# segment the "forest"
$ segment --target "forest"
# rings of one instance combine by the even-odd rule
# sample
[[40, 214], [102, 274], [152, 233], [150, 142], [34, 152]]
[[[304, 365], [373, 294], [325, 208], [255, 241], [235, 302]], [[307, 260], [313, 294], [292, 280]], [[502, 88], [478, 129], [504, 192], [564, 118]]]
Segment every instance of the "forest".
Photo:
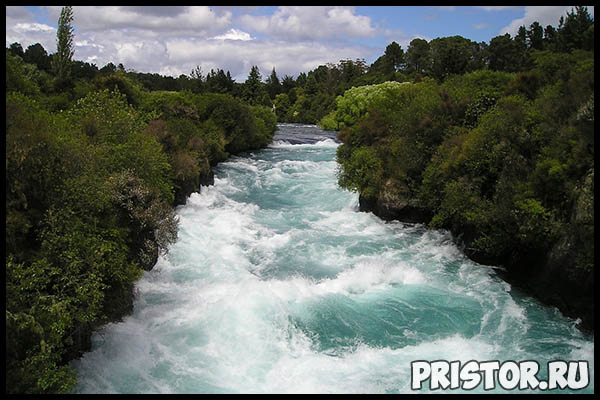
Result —
[[478, 262], [506, 265], [510, 270], [562, 291], [562, 308], [584, 317], [584, 322], [593, 326], [594, 22], [585, 7], [576, 7], [554, 26], [522, 26], [513, 38], [508, 33], [480, 43], [458, 36], [412, 41], [406, 50], [393, 41], [371, 65], [360, 59], [322, 65], [306, 73], [279, 78], [274, 68], [264, 80], [258, 67], [253, 65], [245, 82], [235, 82], [227, 70], [203, 72], [200, 67], [178, 78], [134, 71], [110, 63], [102, 67], [73, 59], [73, 15], [70, 7], [64, 7], [59, 20], [56, 52], [50, 54], [38, 43], [24, 48], [17, 42], [6, 48], [6, 393], [59, 393], [72, 391], [77, 378], [67, 363], [90, 349], [91, 332], [110, 321], [117, 321], [132, 310], [134, 283], [177, 238], [176, 204], [184, 204], [188, 195], [213, 181], [212, 168], [228, 157], [269, 145], [279, 122], [317, 123], [325, 129], [339, 131], [339, 185], [360, 194], [361, 209], [372, 210], [383, 217], [426, 223], [429, 227], [448, 229], [465, 243], [465, 252]]

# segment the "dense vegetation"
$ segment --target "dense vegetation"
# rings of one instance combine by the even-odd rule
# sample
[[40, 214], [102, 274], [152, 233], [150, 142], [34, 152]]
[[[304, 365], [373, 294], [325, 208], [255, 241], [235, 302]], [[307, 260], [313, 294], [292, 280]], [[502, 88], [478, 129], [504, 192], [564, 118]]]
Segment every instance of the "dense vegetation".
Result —
[[276, 118], [271, 109], [246, 103], [227, 94], [147, 89], [134, 73], [126, 73], [123, 69], [99, 71], [88, 64], [72, 60], [72, 12], [65, 6], [59, 22], [57, 53], [49, 56], [40, 44], [29, 46], [25, 52], [16, 42], [6, 52], [6, 393], [68, 392], [75, 384], [75, 376], [66, 363], [89, 348], [91, 331], [109, 321], [118, 319], [131, 310], [133, 282], [154, 265], [157, 258], [177, 238], [177, 220], [172, 206], [184, 203], [187, 196], [212, 180], [212, 166], [230, 155], [266, 146], [271, 141], [276, 127]]
[[[533, 280], [532, 286], [548, 286], [540, 291], [556, 298], [550, 300], [572, 315], [583, 317], [588, 327], [593, 324], [593, 260], [594, 100], [594, 76], [593, 21], [585, 7], [578, 7], [561, 20], [558, 30], [547, 26], [544, 36], [538, 23], [532, 24], [529, 30], [522, 27], [513, 39], [507, 35], [494, 38], [487, 47], [488, 60], [481, 65], [481, 47], [457, 37], [436, 39], [428, 43], [418, 42], [423, 48], [423, 62], [416, 62], [410, 46], [407, 56], [408, 69], [413, 65], [414, 79], [403, 83], [389, 82], [353, 88], [335, 100], [335, 109], [321, 120], [322, 127], [338, 130], [343, 144], [338, 148], [339, 185], [360, 192], [361, 208], [373, 210], [381, 216], [425, 223], [432, 227], [449, 229], [463, 241], [467, 255], [480, 262], [505, 265], [511, 273]], [[578, 304], [583, 297], [588, 304]]]

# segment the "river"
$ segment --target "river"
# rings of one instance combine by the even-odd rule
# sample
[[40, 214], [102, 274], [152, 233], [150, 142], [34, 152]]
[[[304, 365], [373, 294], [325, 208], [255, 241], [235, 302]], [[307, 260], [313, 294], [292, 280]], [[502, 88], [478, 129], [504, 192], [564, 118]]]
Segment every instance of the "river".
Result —
[[[594, 337], [580, 332], [572, 320], [512, 287], [497, 276], [493, 268], [479, 265], [464, 256], [446, 231], [430, 230], [421, 225], [382, 221], [371, 213], [358, 212], [358, 195], [337, 187], [334, 134], [306, 125], [281, 124], [272, 145], [266, 149], [228, 159], [215, 169], [215, 184], [191, 195], [186, 204], [177, 208], [180, 235], [167, 254], [137, 282], [134, 312], [119, 323], [111, 323], [94, 334], [92, 350], [71, 364], [80, 374], [76, 393], [267, 393], [278, 392], [410, 393], [412, 360], [515, 360], [537, 360], [543, 377], [548, 360], [587, 360], [590, 368], [590, 385], [579, 392], [593, 393]], [[484, 392], [483, 385], [473, 391]]]

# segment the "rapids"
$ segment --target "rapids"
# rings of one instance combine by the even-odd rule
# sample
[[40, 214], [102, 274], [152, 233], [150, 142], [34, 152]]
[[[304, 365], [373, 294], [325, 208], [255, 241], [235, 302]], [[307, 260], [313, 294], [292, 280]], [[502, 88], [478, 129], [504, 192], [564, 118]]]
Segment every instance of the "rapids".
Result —
[[[338, 188], [335, 135], [307, 125], [281, 124], [273, 143], [266, 149], [228, 159], [215, 169], [215, 184], [189, 196], [186, 204], [178, 207], [179, 239], [137, 283], [134, 312], [119, 323], [111, 323], [94, 334], [92, 350], [70, 364], [80, 373], [76, 393], [264, 393], [279, 392], [410, 393], [410, 362], [416, 360], [537, 360], [544, 375], [548, 360], [588, 360], [591, 384], [581, 392], [593, 393], [594, 341], [575, 327], [575, 321], [525, 295], [498, 277], [493, 268], [478, 265], [464, 256], [446, 231], [430, 230], [421, 225], [382, 221], [373, 214], [358, 212], [358, 195]], [[482, 384], [475, 392], [484, 392]]]

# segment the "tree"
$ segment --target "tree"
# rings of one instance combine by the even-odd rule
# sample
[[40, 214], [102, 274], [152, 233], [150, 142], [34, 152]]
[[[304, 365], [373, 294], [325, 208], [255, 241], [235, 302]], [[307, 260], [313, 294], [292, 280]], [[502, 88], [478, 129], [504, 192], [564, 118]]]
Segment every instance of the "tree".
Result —
[[393, 41], [393, 42], [389, 44], [386, 48], [384, 55], [386, 59], [386, 66], [389, 71], [395, 72], [399, 70], [403, 66], [404, 62], [404, 51], [401, 47], [397, 42]]
[[393, 42], [386, 47], [385, 54], [381, 56], [369, 67], [369, 74], [373, 76], [374, 74], [377, 81], [393, 80], [393, 73], [405, 67], [405, 56], [404, 51], [398, 43]]
[[306, 73], [302, 72], [301, 72], [296, 79], [296, 84], [295, 86], [303, 87], [306, 83], [307, 77]]
[[518, 70], [519, 63], [519, 52], [514, 41], [510, 39], [510, 34], [506, 33], [505, 35], [502, 35], [492, 38], [488, 47], [489, 59], [489, 69], [496, 71], [502, 71], [513, 72]]
[[558, 34], [559, 50], [565, 52], [577, 49], [591, 50], [593, 47], [593, 28], [594, 22], [587, 9], [585, 6], [577, 6], [574, 11], [567, 12], [567, 17], [565, 20], [562, 16], [559, 22]]
[[99, 70], [99, 73], [102, 74], [111, 74], [117, 71], [117, 67], [111, 62], [109, 62], [103, 67]]
[[266, 82], [266, 86], [267, 92], [268, 92], [271, 99], [274, 99], [282, 90], [281, 84], [277, 75], [274, 66], [271, 75], [267, 78]]
[[81, 78], [89, 80], [93, 79], [98, 73], [98, 69], [96, 65], [81, 61], [77, 60], [73, 60], [71, 67], [71, 77], [74, 79], [81, 79]]
[[20, 43], [16, 42], [15, 42], [10, 45], [9, 50], [10, 51], [12, 55], [18, 56], [22, 58], [24, 57], [24, 51]]
[[526, 28], [523, 25], [519, 27], [517, 34], [513, 39], [517, 45], [520, 50], [524, 51], [527, 47], [527, 32]]
[[229, 71], [227, 71], [227, 75], [221, 68], [216, 71], [212, 70], [207, 74], [205, 83], [205, 87], [208, 92], [217, 93], [232, 93], [234, 89], [234, 82], [230, 75]]
[[536, 21], [530, 25], [530, 29], [527, 31], [528, 45], [530, 49], [542, 50], [543, 46], [543, 39], [544, 31], [541, 25]]
[[514, 45], [518, 54], [517, 58], [518, 62], [518, 66], [516, 66], [516, 70], [518, 71], [523, 69], [523, 67], [527, 67], [529, 63], [529, 55], [527, 51], [528, 50], [527, 41], [527, 29], [523, 25], [519, 27], [517, 35], [513, 38]]
[[552, 50], [552, 51], [556, 50], [557, 44], [557, 30], [551, 25], [547, 25], [545, 29], [544, 30], [544, 49], [547, 50]]
[[281, 82], [282, 88], [282, 92], [287, 94], [292, 89], [296, 86], [296, 85], [295, 81], [293, 77], [285, 74]]
[[266, 105], [270, 106], [270, 102], [269, 97], [264, 86], [260, 72], [258, 66], [252, 66], [251, 70], [247, 79], [244, 84], [244, 93], [243, 98], [251, 104], [256, 105]]
[[432, 75], [438, 79], [443, 79], [451, 74], [462, 74], [468, 71], [469, 64], [474, 55], [473, 50], [479, 48], [478, 44], [460, 36], [447, 37], [434, 39], [429, 44], [430, 47]]
[[23, 60], [28, 63], [35, 64], [39, 69], [44, 71], [49, 72], [51, 68], [51, 57], [47, 53], [43, 46], [39, 42], [28, 46], [23, 55]]
[[57, 33], [57, 51], [53, 58], [53, 70], [58, 80], [58, 82], [63, 83], [69, 80], [71, 69], [71, 61], [74, 53], [73, 44], [74, 35], [71, 23], [73, 20], [73, 15], [72, 6], [65, 6], [62, 10], [59, 19]]
[[367, 69], [366, 63], [363, 59], [349, 60], [351, 59], [339, 60], [338, 68], [341, 72], [341, 81], [345, 83], [351, 84], [358, 78], [365, 74]]
[[198, 64], [191, 72], [190, 74], [192, 85], [191, 83], [192, 92], [196, 93], [200, 93], [202, 91], [203, 85], [203, 76], [201, 68]]
[[430, 54], [429, 56], [430, 48], [429, 43], [423, 39], [416, 38], [411, 41], [407, 50], [407, 61], [408, 67], [414, 71], [419, 73], [423, 73], [429, 67], [430, 61]]

